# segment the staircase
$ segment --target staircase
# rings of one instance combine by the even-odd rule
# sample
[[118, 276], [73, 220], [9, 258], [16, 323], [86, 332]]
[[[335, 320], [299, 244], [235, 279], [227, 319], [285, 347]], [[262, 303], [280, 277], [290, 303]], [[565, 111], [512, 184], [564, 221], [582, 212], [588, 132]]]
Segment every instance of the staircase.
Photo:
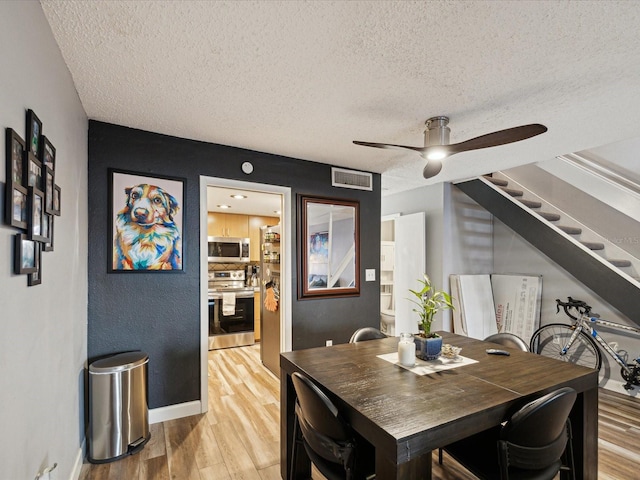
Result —
[[456, 184], [457, 187], [552, 260], [571, 274], [634, 322], [640, 325], [640, 284], [638, 260], [596, 232], [585, 227], [566, 213], [561, 211], [508, 177], [505, 173], [497, 172], [490, 176], [486, 176]]

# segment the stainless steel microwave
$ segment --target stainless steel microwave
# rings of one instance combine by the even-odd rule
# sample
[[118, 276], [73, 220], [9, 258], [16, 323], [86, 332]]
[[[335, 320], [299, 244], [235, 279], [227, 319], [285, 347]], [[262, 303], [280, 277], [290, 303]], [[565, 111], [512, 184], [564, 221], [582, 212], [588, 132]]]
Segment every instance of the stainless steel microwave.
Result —
[[250, 242], [249, 238], [221, 237], [208, 237], [208, 262], [232, 263], [241, 262], [250, 262]]

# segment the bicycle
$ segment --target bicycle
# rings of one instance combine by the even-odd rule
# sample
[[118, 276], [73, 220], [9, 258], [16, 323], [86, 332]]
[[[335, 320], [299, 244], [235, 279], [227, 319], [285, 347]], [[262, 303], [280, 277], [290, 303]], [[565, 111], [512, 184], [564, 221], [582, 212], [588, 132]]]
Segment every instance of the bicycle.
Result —
[[[595, 325], [600, 325], [620, 330], [630, 331], [640, 335], [640, 329], [625, 325], [600, 319], [597, 313], [591, 313], [591, 308], [586, 302], [568, 297], [567, 303], [557, 299], [557, 312], [562, 308], [567, 315], [573, 320], [571, 325], [555, 323], [543, 326], [534, 332], [530, 342], [530, 351], [546, 356], [600, 370], [602, 363], [602, 348], [621, 368], [621, 374], [626, 383], [623, 388], [630, 390], [636, 386], [640, 386], [640, 357], [629, 363], [612, 348], [595, 329]], [[571, 310], [576, 312], [577, 316], [572, 315]]]

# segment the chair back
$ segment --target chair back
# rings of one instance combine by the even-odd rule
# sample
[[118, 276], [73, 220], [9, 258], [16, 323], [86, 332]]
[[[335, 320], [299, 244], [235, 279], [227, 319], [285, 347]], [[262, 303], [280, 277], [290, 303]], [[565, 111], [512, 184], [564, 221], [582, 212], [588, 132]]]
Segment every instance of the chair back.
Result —
[[[570, 428], [569, 415], [577, 396], [576, 391], [568, 387], [564, 387], [528, 403], [513, 414], [503, 427], [500, 433], [499, 448], [501, 468], [503, 472], [502, 478], [508, 478], [507, 470], [511, 467], [522, 469], [542, 471], [546, 469], [557, 472], [560, 468], [562, 457], [566, 447], [570, 455], [570, 468], [573, 472], [572, 457], [572, 451], [570, 443], [571, 432]], [[553, 478], [554, 473], [548, 478]]]
[[528, 345], [524, 341], [523, 339], [514, 334], [504, 332], [491, 335], [485, 338], [484, 341], [496, 343], [509, 347], [515, 348], [524, 351], [529, 351]]
[[341, 417], [338, 410], [328, 397], [312, 382], [306, 377], [296, 372], [291, 375], [297, 397], [296, 414], [298, 422], [306, 447], [311, 448], [314, 453], [329, 461], [340, 464], [346, 469], [352, 461], [355, 447], [351, 429]]
[[362, 341], [377, 339], [387, 338], [387, 336], [378, 329], [371, 327], [362, 327], [355, 331], [351, 337], [348, 343], [354, 343]]

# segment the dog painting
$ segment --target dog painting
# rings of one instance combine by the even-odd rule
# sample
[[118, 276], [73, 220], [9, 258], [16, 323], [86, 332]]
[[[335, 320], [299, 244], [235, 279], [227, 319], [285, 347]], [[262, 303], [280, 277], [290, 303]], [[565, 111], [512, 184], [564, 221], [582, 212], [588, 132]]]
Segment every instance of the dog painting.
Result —
[[[182, 270], [182, 238], [181, 234], [182, 216], [180, 201], [182, 194], [183, 185], [180, 181], [142, 177], [114, 172], [112, 188], [114, 217], [113, 224], [113, 271], [151, 270]], [[118, 193], [121, 204], [117, 206]], [[119, 178], [115, 176], [128, 177], [130, 178]]]

